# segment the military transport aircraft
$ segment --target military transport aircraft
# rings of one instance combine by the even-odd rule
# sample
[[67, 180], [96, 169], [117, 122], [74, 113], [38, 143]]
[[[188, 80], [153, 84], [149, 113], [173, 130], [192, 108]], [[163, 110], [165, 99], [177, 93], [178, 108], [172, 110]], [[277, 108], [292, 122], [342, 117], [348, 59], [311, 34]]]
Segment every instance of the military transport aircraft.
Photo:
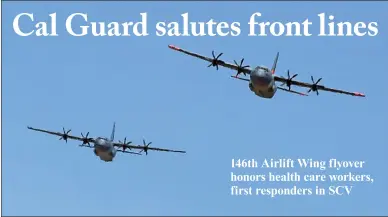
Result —
[[[31, 130], [47, 133], [58, 136], [60, 136], [59, 140], [63, 140], [67, 143], [67, 139], [72, 139], [77, 140], [82, 142], [81, 147], [85, 147], [94, 148], [94, 152], [96, 156], [98, 156], [102, 160], [106, 162], [111, 162], [115, 156], [116, 152], [120, 152], [139, 155], [144, 151], [147, 156], [148, 154], [148, 150], [163, 151], [168, 152], [172, 152], [187, 153], [184, 151], [179, 151], [160, 148], [149, 147], [152, 142], [146, 143], [143, 138], [143, 146], [137, 145], [130, 145], [132, 142], [129, 141], [127, 142], [125, 137], [123, 142], [119, 141], [118, 143], [114, 142], [115, 128], [115, 123], [114, 123], [110, 139], [102, 137], [97, 137], [96, 139], [88, 138], [89, 132], [84, 136], [81, 132], [82, 138], [70, 135], [71, 130], [66, 131], [63, 127], [63, 133], [49, 131], [30, 127], [26, 127]], [[136, 152], [126, 151], [126, 149], [130, 150], [135, 149], [140, 149], [140, 152]], [[93, 145], [89, 144], [92, 143]], [[122, 148], [122, 150], [119, 149]]]
[[[361, 93], [355, 92], [351, 92], [335, 89], [329, 88], [322, 85], [318, 85], [322, 78], [319, 78], [316, 82], [311, 75], [312, 84], [293, 80], [298, 74], [291, 76], [290, 75], [289, 69], [287, 73], [288, 77], [286, 78], [279, 76], [275, 75], [275, 72], [279, 55], [279, 51], [277, 54], [271, 69], [262, 66], [258, 66], [253, 69], [251, 69], [249, 65], [243, 66], [244, 59], [242, 59], [239, 65], [235, 60], [234, 64], [228, 63], [218, 59], [224, 53], [221, 53], [216, 57], [214, 51], [212, 53], [213, 58], [208, 57], [197, 54], [177, 47], [173, 45], [168, 45], [169, 48], [201, 59], [210, 62], [209, 67], [213, 66], [218, 70], [218, 65], [237, 71], [236, 75], [231, 77], [249, 82], [249, 86], [250, 90], [258, 96], [269, 99], [273, 97], [278, 89], [289, 92], [297, 94], [304, 96], [307, 96], [307, 94], [291, 90], [291, 85], [294, 85], [309, 88], [308, 93], [312, 91], [319, 95], [318, 90], [328, 91], [338, 93], [350, 95], [354, 96], [365, 97], [365, 95]], [[238, 77], [241, 73], [250, 75], [250, 79]], [[281, 82], [282, 84], [278, 87], [275, 82]], [[282, 88], [285, 84], [288, 88]]]

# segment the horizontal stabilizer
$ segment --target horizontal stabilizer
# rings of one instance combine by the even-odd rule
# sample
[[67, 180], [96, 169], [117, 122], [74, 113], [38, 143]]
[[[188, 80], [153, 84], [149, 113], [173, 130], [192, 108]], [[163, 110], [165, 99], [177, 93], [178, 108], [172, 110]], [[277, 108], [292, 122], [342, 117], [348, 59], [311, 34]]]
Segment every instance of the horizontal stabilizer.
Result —
[[291, 90], [286, 89], [281, 87], [277, 87], [278, 89], [288, 92], [293, 93], [304, 96], [308, 96], [308, 95], [303, 93]]
[[238, 76], [230, 76], [233, 78], [246, 81], [251, 81], [249, 79], [237, 77]]

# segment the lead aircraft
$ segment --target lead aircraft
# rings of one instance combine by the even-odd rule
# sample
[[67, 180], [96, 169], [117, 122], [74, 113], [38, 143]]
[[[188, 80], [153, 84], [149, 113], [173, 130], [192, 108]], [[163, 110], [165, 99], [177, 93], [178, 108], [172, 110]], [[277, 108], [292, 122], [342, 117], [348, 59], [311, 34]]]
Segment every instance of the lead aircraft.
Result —
[[[152, 142], [146, 143], [143, 138], [143, 145], [129, 145], [133, 142], [128, 141], [128, 143], [124, 137], [124, 141], [114, 142], [115, 128], [115, 123], [114, 123], [110, 139], [103, 137], [92, 138], [88, 138], [89, 132], [84, 136], [81, 132], [82, 137], [78, 137], [70, 135], [71, 129], [67, 131], [63, 128], [63, 133], [55, 132], [29, 127], [27, 127], [28, 129], [53, 135], [60, 136], [59, 140], [63, 140], [67, 143], [68, 139], [77, 140], [83, 142], [78, 146], [93, 148], [95, 155], [105, 162], [109, 162], [113, 161], [114, 157], [116, 156], [116, 152], [120, 152], [139, 155], [143, 152], [148, 156], [148, 150], [171, 152], [186, 153], [185, 151], [181, 151], [159, 148], [149, 147]], [[135, 149], [140, 149], [140, 152], [125, 151], [126, 149], [130, 150]]]
[[[252, 69], [249, 65], [243, 66], [244, 59], [242, 59], [239, 65], [235, 60], [233, 64], [218, 59], [224, 53], [221, 53], [216, 57], [214, 51], [212, 53], [213, 58], [208, 57], [182, 49], [178, 47], [173, 45], [168, 45], [169, 48], [186, 54], [192, 56], [199, 58], [211, 63], [207, 66], [209, 67], [214, 66], [218, 71], [218, 66], [221, 66], [237, 71], [236, 75], [232, 76], [231, 77], [249, 82], [249, 86], [250, 90], [260, 97], [269, 99], [273, 97], [278, 89], [304, 96], [308, 94], [292, 90], [291, 91], [291, 86], [294, 85], [309, 88], [308, 92], [306, 93], [315, 92], [318, 96], [319, 94], [318, 90], [326, 91], [360, 97], [365, 97], [365, 95], [361, 93], [357, 92], [350, 92], [342, 90], [330, 88], [318, 84], [323, 78], [319, 78], [316, 82], [312, 75], [311, 78], [312, 83], [307, 83], [293, 80], [298, 74], [291, 76], [289, 70], [287, 72], [288, 77], [286, 78], [279, 76], [275, 75], [276, 68], [279, 56], [279, 51], [277, 54], [274, 61], [273, 65], [271, 69], [261, 66], [257, 66]], [[238, 77], [242, 72], [246, 77], [247, 73], [250, 77], [249, 79], [245, 78]], [[280, 86], [277, 85], [276, 82], [281, 82]], [[285, 84], [288, 88], [282, 88]]]

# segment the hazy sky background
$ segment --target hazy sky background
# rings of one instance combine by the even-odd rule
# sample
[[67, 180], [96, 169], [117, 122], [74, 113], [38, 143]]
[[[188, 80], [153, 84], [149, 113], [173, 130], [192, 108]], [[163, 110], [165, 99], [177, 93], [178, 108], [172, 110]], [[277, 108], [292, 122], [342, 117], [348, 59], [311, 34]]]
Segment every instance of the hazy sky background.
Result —
[[[340, 215], [387, 215], [388, 176], [386, 172], [387, 158], [387, 63], [387, 3], [352, 2], [334, 3], [291, 2], [287, 3], [241, 2], [172, 2], [165, 3], [139, 2], [64, 2], [60, 3], [4, 2], [3, 10], [3, 215]], [[286, 196], [271, 198], [264, 196], [230, 196], [230, 173], [252, 174], [273, 171], [256, 169], [231, 170], [231, 158], [289, 158], [364, 160], [368, 163], [364, 170], [345, 170], [373, 175], [374, 184], [359, 183], [354, 186], [351, 196]], [[212, 50], [224, 53], [223, 59], [230, 62], [244, 58], [246, 64], [271, 66], [278, 50], [280, 54], [277, 73], [284, 76], [287, 69], [299, 74], [298, 80], [310, 81], [310, 76], [323, 77], [322, 84], [335, 88], [364, 92], [368, 97], [360, 98], [323, 92], [318, 96], [303, 97], [279, 91], [272, 100], [259, 98], [249, 91], [247, 82], [231, 79], [232, 71], [224, 68], [217, 71], [205, 62], [167, 49], [169, 43], [209, 56]], [[258, 21], [303, 21], [308, 17], [313, 24], [311, 33], [318, 34], [318, 14], [324, 12], [334, 15], [336, 21], [365, 22], [378, 21], [380, 33], [375, 37], [247, 37], [249, 16], [256, 12], [264, 14]], [[116, 121], [116, 138], [121, 140], [126, 136], [137, 144], [144, 138], [155, 146], [187, 150], [187, 155], [151, 151], [148, 156], [135, 156], [119, 153], [113, 162], [106, 163], [98, 159], [89, 148], [79, 148], [76, 141], [62, 142], [56, 137], [26, 130], [27, 125], [57, 131], [64, 127], [77, 135], [89, 131], [91, 136], [110, 136], [113, 121]], [[148, 28], [150, 35], [146, 37], [71, 37], [65, 30], [65, 18], [75, 12], [88, 13], [90, 21], [139, 21], [141, 12], [148, 12]], [[157, 21], [181, 21], [180, 14], [189, 12], [190, 21], [207, 21], [212, 18], [216, 21], [241, 22], [242, 34], [237, 37], [156, 37], [153, 29]], [[12, 29], [13, 17], [22, 12], [34, 13], [36, 20], [47, 21], [50, 13], [57, 12], [59, 37], [19, 37]], [[263, 184], [257, 183], [251, 187], [292, 187], [293, 183]], [[32, 27], [26, 18], [20, 25], [27, 29]], [[306, 183], [298, 187], [314, 187], [315, 183]], [[322, 187], [328, 187], [330, 183], [318, 183]], [[320, 173], [317, 169], [302, 171]], [[282, 169], [277, 172], [299, 171]]]

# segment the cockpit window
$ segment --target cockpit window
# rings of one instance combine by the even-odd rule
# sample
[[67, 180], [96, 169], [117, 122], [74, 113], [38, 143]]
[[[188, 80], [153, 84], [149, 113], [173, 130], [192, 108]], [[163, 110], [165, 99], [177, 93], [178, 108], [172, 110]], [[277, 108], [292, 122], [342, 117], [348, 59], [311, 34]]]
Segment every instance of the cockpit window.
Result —
[[98, 139], [107, 140], [106, 138], [102, 137], [98, 137], [95, 139], [100, 140]]

